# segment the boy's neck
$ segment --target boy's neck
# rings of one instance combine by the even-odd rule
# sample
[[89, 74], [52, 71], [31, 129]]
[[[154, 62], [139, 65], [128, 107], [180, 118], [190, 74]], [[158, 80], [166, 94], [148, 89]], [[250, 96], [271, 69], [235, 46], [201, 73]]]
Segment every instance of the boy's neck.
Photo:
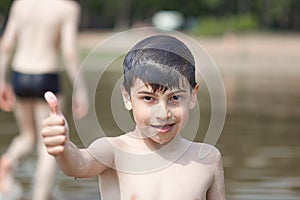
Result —
[[170, 151], [175, 151], [181, 147], [182, 146], [186, 144], [186, 141], [182, 138], [180, 134], [178, 134], [170, 141], [166, 143], [161, 144], [156, 142], [150, 138], [142, 135], [141, 134], [138, 130], [135, 130], [128, 135], [132, 137], [135, 139], [140, 141], [141, 147], [143, 147], [147, 150], [151, 151], [152, 152], [160, 150], [164, 148], [164, 147]]

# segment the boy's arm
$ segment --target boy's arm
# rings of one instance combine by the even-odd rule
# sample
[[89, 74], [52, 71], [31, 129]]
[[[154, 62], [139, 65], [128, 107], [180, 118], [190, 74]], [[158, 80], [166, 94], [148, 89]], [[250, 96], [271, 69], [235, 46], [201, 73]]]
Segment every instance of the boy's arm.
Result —
[[71, 1], [66, 4], [67, 9], [65, 13], [64, 18], [62, 25], [61, 32], [61, 47], [67, 74], [74, 86], [73, 95], [74, 99], [73, 104], [73, 112], [75, 117], [79, 118], [84, 116], [88, 111], [88, 100], [86, 88], [83, 78], [83, 74], [79, 73], [80, 61], [79, 57], [78, 36], [78, 29], [80, 17], [80, 13], [81, 9], [78, 3]]
[[70, 176], [77, 177], [90, 177], [95, 176], [103, 172], [107, 167], [107, 166], [103, 164], [94, 158], [87, 149], [79, 149], [69, 140], [69, 136], [67, 123], [65, 119], [60, 110], [57, 98], [52, 92], [48, 92], [45, 94], [45, 98], [50, 108], [50, 115], [43, 123], [43, 127], [41, 131], [43, 138], [43, 140], [49, 154], [55, 156], [57, 162], [65, 174]]
[[0, 48], [0, 108], [4, 110], [5, 111], [12, 111], [14, 104], [15, 100], [15, 96], [12, 89], [10, 84], [5, 82], [6, 76], [10, 61], [13, 53], [13, 49], [15, 45], [16, 41], [17, 29], [17, 22], [16, 18], [17, 10], [16, 12], [18, 2], [13, 2], [12, 6], [9, 13], [9, 17], [4, 33], [2, 37]]
[[225, 192], [224, 173], [223, 167], [221, 154], [219, 150], [215, 148], [216, 150], [216, 157], [215, 161], [213, 165], [214, 179], [212, 184], [207, 194], [207, 200], [225, 200], [226, 198]]
[[9, 15], [8, 21], [4, 32], [2, 37], [0, 51], [1, 49], [0, 57], [1, 55], [0, 64], [0, 86], [4, 84], [5, 80], [6, 73], [13, 53], [13, 49], [15, 45], [16, 41], [17, 29], [17, 21], [16, 17], [17, 13], [17, 2], [13, 2], [13, 3], [10, 10]]

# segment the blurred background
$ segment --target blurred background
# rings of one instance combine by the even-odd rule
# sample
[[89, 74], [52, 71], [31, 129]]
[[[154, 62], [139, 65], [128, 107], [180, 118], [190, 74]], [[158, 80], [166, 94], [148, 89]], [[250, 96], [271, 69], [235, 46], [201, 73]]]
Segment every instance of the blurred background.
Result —
[[[188, 35], [196, 40], [210, 55], [219, 68], [225, 85], [227, 97], [227, 115], [223, 131], [216, 146], [221, 150], [223, 157], [227, 198], [229, 200], [300, 200], [300, 84], [300, 1], [296, 0], [191, 0], [187, 1], [179, 0], [78, 0], [82, 7], [79, 40], [82, 61], [96, 45], [118, 32], [134, 28], [154, 26], [176, 30]], [[99, 192], [96, 178], [75, 180], [65, 176], [60, 171], [53, 199], [99, 199]], [[120, 65], [117, 69], [108, 70], [106, 78], [97, 93], [97, 108], [105, 113], [110, 113], [110, 96], [113, 85], [122, 72]], [[0, 112], [0, 153], [4, 152], [17, 130], [12, 113]], [[17, 172], [17, 176], [24, 188], [24, 199], [28, 199], [32, 182], [32, 177], [36, 154], [24, 159], [21, 169]], [[201, 120], [199, 132], [195, 140], [201, 141], [209, 123], [210, 115], [210, 100], [205, 85], [199, 95], [201, 103]], [[0, 33], [3, 32], [12, 0], [0, 0]], [[112, 117], [108, 114], [99, 117], [107, 129], [114, 131], [114, 123]], [[68, 101], [71, 101], [70, 84], [63, 74], [64, 86]], [[78, 136], [74, 133], [71, 138], [78, 146], [83, 146]], [[66, 103], [67, 118], [72, 118], [70, 104]], [[98, 77], [93, 77], [93, 71], [86, 73], [87, 81]], [[114, 57], [114, 53], [108, 52], [106, 57]], [[71, 122], [71, 127], [76, 132]]]

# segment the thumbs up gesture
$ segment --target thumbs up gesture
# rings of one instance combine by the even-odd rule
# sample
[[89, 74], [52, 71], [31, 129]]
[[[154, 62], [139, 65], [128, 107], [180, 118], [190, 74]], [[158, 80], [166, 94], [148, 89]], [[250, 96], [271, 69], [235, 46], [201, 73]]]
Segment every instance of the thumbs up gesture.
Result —
[[66, 145], [69, 140], [68, 126], [64, 116], [63, 116], [59, 106], [59, 104], [58, 100], [55, 95], [51, 92], [46, 92], [44, 96], [49, 106], [50, 110], [50, 116], [43, 121], [43, 124], [41, 132], [43, 139], [43, 141], [46, 147], [49, 154], [55, 156], [61, 155], [64, 151]]

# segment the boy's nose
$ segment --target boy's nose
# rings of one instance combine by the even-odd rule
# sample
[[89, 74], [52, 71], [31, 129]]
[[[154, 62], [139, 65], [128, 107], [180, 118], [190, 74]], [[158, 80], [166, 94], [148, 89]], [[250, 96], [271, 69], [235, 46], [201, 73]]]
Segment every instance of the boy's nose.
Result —
[[167, 119], [171, 117], [171, 113], [167, 105], [157, 104], [158, 105], [154, 105], [151, 109], [150, 114], [151, 115], [151, 119], [158, 119], [163, 120]]

